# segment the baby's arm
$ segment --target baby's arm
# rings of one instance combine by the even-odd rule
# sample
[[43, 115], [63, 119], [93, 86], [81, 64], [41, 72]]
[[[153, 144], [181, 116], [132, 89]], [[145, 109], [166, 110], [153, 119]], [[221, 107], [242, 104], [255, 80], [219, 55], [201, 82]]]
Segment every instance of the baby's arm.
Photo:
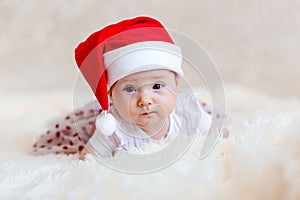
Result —
[[86, 155], [88, 154], [88, 151], [86, 147], [84, 147], [80, 153], [79, 156], [80, 161], [81, 160], [85, 160]]
[[87, 154], [89, 153], [93, 155], [94, 156], [109, 157], [114, 156], [116, 150], [120, 144], [120, 142], [117, 136], [114, 134], [110, 136], [106, 136], [99, 132], [100, 131], [95, 130], [95, 132], [83, 149], [80, 153], [79, 158], [80, 160], [84, 160]]
[[227, 118], [228, 117], [219, 113], [210, 106], [208, 105], [204, 102], [200, 102], [200, 105], [203, 110], [209, 115], [211, 115], [212, 119], [212, 120], [216, 120], [218, 123], [222, 124], [223, 128], [222, 126], [222, 137], [224, 138], [228, 138], [230, 134], [230, 132], [228, 128], [223, 124], [226, 122]]

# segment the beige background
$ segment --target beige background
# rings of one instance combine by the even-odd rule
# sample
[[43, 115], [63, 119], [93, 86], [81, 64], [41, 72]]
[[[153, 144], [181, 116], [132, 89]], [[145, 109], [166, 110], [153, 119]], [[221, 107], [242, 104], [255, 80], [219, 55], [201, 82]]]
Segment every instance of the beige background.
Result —
[[126, 18], [130, 18], [139, 15], [148, 15], [160, 19], [168, 28], [176, 30], [189, 36], [205, 47], [211, 57], [217, 65], [226, 85], [237, 84], [275, 96], [300, 96], [300, 61], [299, 57], [300, 47], [300, 0], [229, 0], [225, 1], [217, 0], [204, 1], [198, 0], [177, 1], [173, 0], [154, 0], [150, 1], [142, 0], [114, 0], [110, 1], [96, 0], [83, 1], [79, 0], [29, 0], [25, 2], [18, 0], [1, 0], [0, 5], [0, 89], [1, 93], [16, 92], [64, 89], [72, 89], [77, 70], [73, 56], [73, 51], [77, 44], [84, 39], [91, 33], [110, 23]]

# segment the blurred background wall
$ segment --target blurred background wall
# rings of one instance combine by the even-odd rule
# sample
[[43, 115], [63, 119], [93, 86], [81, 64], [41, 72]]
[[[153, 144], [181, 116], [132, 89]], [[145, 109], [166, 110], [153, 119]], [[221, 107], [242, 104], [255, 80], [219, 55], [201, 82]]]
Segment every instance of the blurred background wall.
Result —
[[276, 96], [300, 96], [300, 4], [300, 0], [229, 0], [225, 1], [217, 0], [189, 0], [185, 1], [179, 0], [113, 0], [109, 1], [97, 0], [29, 0], [25, 2], [20, 0], [0, 0], [0, 89], [1, 93], [24, 91], [33, 91], [62, 89], [72, 89], [77, 70], [73, 56], [74, 48], [91, 33], [110, 23], [126, 18], [130, 18], [139, 15], [147, 15], [157, 18], [167, 27], [185, 34], [204, 46], [218, 67], [225, 84], [237, 84]]

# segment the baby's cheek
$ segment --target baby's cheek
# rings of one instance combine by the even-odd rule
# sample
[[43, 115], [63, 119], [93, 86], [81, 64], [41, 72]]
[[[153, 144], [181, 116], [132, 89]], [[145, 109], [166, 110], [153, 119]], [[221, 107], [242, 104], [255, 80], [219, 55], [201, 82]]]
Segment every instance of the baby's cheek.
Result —
[[157, 110], [160, 118], [164, 118], [170, 115], [173, 110], [173, 106], [171, 105], [162, 105], [158, 107]]
[[125, 104], [124, 103], [122, 108], [121, 108], [123, 112], [123, 116], [127, 118], [128, 121], [134, 122], [138, 117], [136, 104], [133, 103], [133, 102], [129, 102]]
[[113, 104], [115, 108], [116, 108], [119, 113], [123, 113], [127, 111], [128, 112], [129, 105], [130, 101], [125, 98], [122, 98], [120, 94], [120, 97], [114, 99]]
[[119, 114], [120, 114], [123, 119], [127, 119], [130, 120], [132, 113], [128, 107], [128, 105], [123, 105], [121, 106], [120, 106], [117, 110]]
[[173, 111], [175, 106], [176, 100], [172, 98], [169, 98], [169, 100], [164, 102], [163, 107], [165, 108], [163, 108], [166, 113], [169, 114]]

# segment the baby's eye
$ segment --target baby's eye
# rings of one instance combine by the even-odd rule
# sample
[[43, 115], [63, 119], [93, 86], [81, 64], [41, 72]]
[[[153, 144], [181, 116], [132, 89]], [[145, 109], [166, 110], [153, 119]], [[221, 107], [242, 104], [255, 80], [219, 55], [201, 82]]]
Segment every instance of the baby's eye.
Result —
[[131, 93], [135, 91], [135, 88], [133, 87], [126, 87], [124, 90], [127, 92]]
[[163, 85], [161, 84], [154, 84], [152, 88], [152, 89], [157, 90], [162, 89]]

